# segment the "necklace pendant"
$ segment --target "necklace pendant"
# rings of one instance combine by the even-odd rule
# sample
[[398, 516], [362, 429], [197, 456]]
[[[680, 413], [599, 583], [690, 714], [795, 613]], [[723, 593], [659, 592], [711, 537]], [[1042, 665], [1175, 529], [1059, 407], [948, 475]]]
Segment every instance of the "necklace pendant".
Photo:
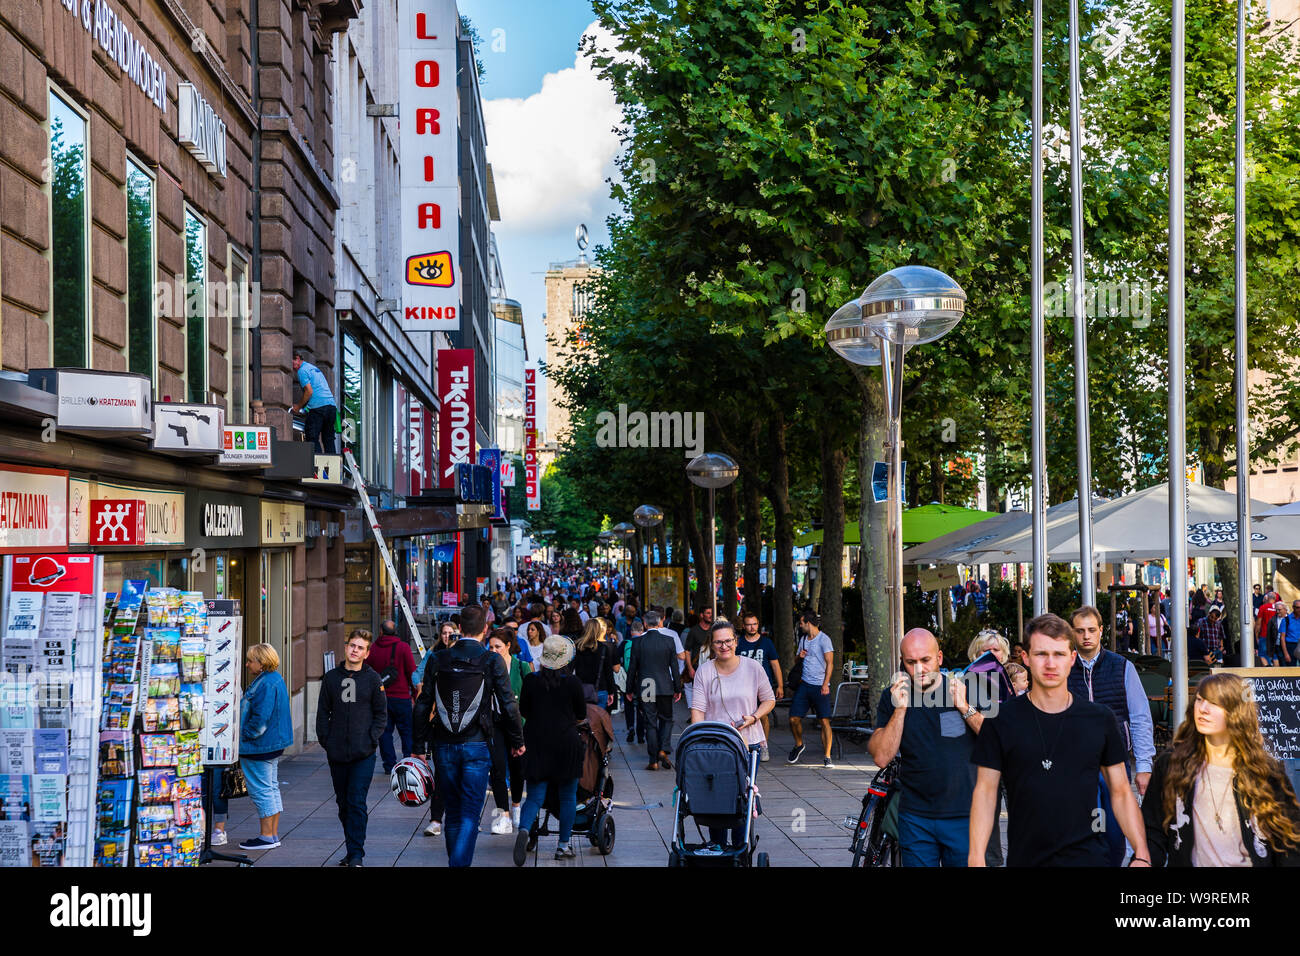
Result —
[[1221, 832], [1224, 832], [1220, 813], [1216, 812], [1215, 817], [1216, 826], [1217, 825]]
[[1044, 770], [1050, 770], [1053, 765], [1051, 759], [1045, 759], [1041, 761]]

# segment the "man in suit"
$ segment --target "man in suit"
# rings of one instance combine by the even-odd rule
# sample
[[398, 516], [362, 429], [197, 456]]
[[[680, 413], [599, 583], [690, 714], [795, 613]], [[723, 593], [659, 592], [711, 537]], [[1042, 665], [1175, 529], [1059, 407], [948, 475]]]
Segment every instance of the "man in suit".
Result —
[[657, 610], [649, 610], [643, 615], [647, 631], [633, 644], [629, 661], [626, 699], [629, 703], [639, 700], [649, 756], [648, 770], [673, 769], [669, 755], [673, 725], [673, 703], [682, 697], [682, 684], [677, 665], [678, 643], [674, 635], [662, 628], [662, 616]]

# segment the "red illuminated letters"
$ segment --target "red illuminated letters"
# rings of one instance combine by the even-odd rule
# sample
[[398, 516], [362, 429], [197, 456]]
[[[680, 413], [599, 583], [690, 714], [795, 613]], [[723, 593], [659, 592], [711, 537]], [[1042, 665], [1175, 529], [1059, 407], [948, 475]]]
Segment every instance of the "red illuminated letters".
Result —
[[439, 120], [439, 110], [431, 108], [421, 108], [416, 110], [416, 132], [418, 136], [429, 131], [436, 135], [440, 133]]
[[424, 87], [433, 87], [438, 85], [439, 78], [438, 63], [434, 60], [421, 60], [416, 62], [415, 71], [415, 81], [417, 86]]

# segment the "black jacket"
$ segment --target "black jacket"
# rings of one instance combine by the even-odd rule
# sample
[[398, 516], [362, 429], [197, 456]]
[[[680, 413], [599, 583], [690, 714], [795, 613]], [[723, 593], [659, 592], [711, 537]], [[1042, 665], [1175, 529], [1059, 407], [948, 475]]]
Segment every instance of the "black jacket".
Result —
[[647, 631], [636, 640], [631, 649], [626, 692], [634, 694], [638, 700], [644, 700], [647, 688], [652, 696], [676, 695], [682, 692], [682, 681], [678, 666], [676, 644], [672, 635], [662, 630], [656, 629]]
[[[478, 720], [460, 735], [452, 735], [435, 717], [436, 677], [441, 664], [453, 659], [474, 660], [483, 654], [491, 654], [487, 691], [495, 698], [497, 723], [504, 731], [511, 750], [525, 746], [518, 705], [510, 684], [509, 673], [499, 655], [493, 654], [478, 640], [463, 637], [450, 647], [437, 650], [426, 665], [421, 692], [413, 711], [413, 741], [418, 752], [428, 752], [431, 744], [454, 744], [488, 741], [490, 734]], [[486, 713], [492, 713], [490, 702], [484, 701], [483, 706]]]
[[573, 675], [545, 671], [526, 675], [523, 679], [520, 696], [520, 711], [526, 719], [525, 736], [528, 744], [523, 760], [524, 779], [532, 781], [567, 781], [581, 776], [585, 748], [576, 726], [588, 716], [582, 682]]
[[373, 755], [388, 721], [387, 701], [377, 672], [364, 662], [359, 671], [349, 671], [341, 663], [323, 677], [317, 707], [316, 734], [330, 761], [337, 763], [349, 763]]
[[[1176, 808], [1175, 818], [1167, 829], [1163, 824], [1163, 789], [1170, 762], [1170, 754], [1164, 753], [1156, 761], [1143, 802], [1142, 811], [1152, 867], [1192, 867], [1195, 833], [1190, 821], [1196, 784]], [[1234, 784], [1234, 796], [1240, 828], [1240, 838], [1254, 867], [1300, 866], [1300, 849], [1279, 853], [1273, 851], [1262, 834], [1256, 834]], [[1274, 795], [1282, 805], [1290, 807], [1293, 820], [1300, 824], [1300, 810], [1294, 798], [1279, 787]]]

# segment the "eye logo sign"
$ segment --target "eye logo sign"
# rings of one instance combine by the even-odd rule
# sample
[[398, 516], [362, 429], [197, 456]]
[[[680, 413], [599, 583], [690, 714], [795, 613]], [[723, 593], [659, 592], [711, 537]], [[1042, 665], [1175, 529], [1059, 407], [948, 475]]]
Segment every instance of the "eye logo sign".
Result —
[[406, 282], [413, 285], [449, 288], [455, 284], [451, 253], [447, 251], [442, 251], [408, 257], [406, 261]]

